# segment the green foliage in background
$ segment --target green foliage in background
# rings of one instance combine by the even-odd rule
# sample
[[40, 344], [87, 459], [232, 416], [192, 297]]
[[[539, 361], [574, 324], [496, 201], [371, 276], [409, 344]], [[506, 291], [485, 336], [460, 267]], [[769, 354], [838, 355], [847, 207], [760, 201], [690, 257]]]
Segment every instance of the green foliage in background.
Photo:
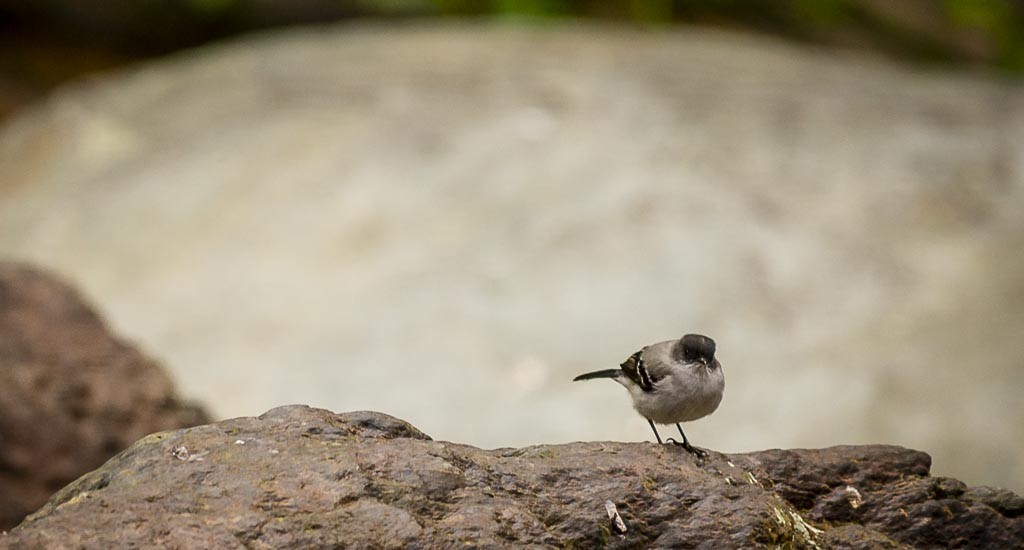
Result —
[[997, 64], [1013, 72], [1020, 73], [1024, 72], [1024, 20], [1023, 8], [1018, 4], [1012, 3], [1008, 0], [946, 0], [944, 4], [945, 12], [952, 21], [961, 26], [978, 29], [989, 36], [997, 43], [998, 51]]
[[[703, 23], [722, 27], [757, 30], [818, 43], [873, 47], [910, 59], [952, 62], [971, 62], [992, 65], [1016, 73], [1024, 73], [1024, 3], [1007, 0], [820, 0], [435, 0], [357, 0], [360, 9], [370, 14], [417, 16], [484, 16], [524, 19], [579, 17], [608, 19], [643, 25], [667, 25], [680, 22]], [[217, 3], [231, 0], [205, 0]]]
[[37, 34], [50, 34], [63, 40], [76, 37], [86, 44], [109, 44], [113, 50], [137, 54], [157, 54], [254, 29], [361, 18], [482, 17], [518, 20], [526, 24], [536, 21], [585, 18], [642, 26], [666, 26], [683, 23], [766, 33], [811, 43], [880, 50], [902, 59], [974, 64], [999, 68], [1024, 75], [1024, 0], [298, 0], [138, 0], [130, 2], [106, 2], [102, 0], [48, 0], [44, 2], [0, 0], [0, 25], [7, 19], [7, 28], [36, 27]]

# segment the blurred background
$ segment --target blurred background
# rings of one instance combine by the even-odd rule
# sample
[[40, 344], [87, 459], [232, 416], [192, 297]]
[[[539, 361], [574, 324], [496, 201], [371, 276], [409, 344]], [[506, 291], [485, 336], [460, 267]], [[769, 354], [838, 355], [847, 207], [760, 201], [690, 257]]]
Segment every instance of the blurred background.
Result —
[[53, 270], [84, 291], [117, 331], [163, 362], [185, 396], [199, 400], [218, 417], [257, 415], [279, 404], [302, 403], [338, 410], [374, 409], [406, 419], [435, 438], [493, 447], [586, 440], [650, 440], [649, 429], [616, 383], [571, 384], [579, 372], [615, 366], [643, 345], [699, 331], [716, 339], [728, 382], [720, 411], [686, 430], [696, 444], [724, 451], [892, 442], [933, 454], [934, 473], [1024, 491], [1024, 93], [1024, 5], [1007, 0], [887, 1], [878, 0], [674, 1], [162, 0], [134, 2], [0, 0], [0, 256]]

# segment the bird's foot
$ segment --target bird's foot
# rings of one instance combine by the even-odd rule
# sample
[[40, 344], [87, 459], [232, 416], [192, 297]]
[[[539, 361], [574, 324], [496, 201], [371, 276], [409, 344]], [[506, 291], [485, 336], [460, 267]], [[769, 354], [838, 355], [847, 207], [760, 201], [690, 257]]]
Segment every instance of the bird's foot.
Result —
[[708, 455], [707, 451], [693, 446], [687, 442], [680, 442], [672, 438], [668, 438], [667, 441], [677, 446], [681, 446], [690, 453], [693, 454], [700, 459], [706, 459]]

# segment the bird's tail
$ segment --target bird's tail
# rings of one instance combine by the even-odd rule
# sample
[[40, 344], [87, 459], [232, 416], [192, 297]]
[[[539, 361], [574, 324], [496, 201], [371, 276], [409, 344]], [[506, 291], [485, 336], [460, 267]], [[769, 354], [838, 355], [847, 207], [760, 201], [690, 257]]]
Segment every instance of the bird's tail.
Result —
[[586, 373], [575, 377], [572, 381], [579, 381], [603, 378], [615, 378], [622, 374], [622, 369], [606, 369], [608, 370], [603, 370]]

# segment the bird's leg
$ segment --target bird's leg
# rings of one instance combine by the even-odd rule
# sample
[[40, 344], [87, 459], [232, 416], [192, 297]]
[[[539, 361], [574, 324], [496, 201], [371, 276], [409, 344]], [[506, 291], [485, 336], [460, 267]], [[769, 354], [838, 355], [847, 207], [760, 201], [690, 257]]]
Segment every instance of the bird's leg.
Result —
[[677, 428], [683, 440], [682, 445], [686, 447], [690, 447], [690, 445], [686, 436], [682, 428], [680, 423], [676, 423]]
[[[680, 445], [684, 447], [687, 451], [696, 455], [699, 457], [703, 458], [707, 456], [707, 452], [702, 449], [697, 448], [693, 446], [689, 443], [680, 423], [675, 423], [683, 440]], [[670, 441], [676, 442], [670, 439]]]
[[650, 419], [648, 419], [649, 424], [653, 431], [659, 444], [663, 443], [653, 421]]

